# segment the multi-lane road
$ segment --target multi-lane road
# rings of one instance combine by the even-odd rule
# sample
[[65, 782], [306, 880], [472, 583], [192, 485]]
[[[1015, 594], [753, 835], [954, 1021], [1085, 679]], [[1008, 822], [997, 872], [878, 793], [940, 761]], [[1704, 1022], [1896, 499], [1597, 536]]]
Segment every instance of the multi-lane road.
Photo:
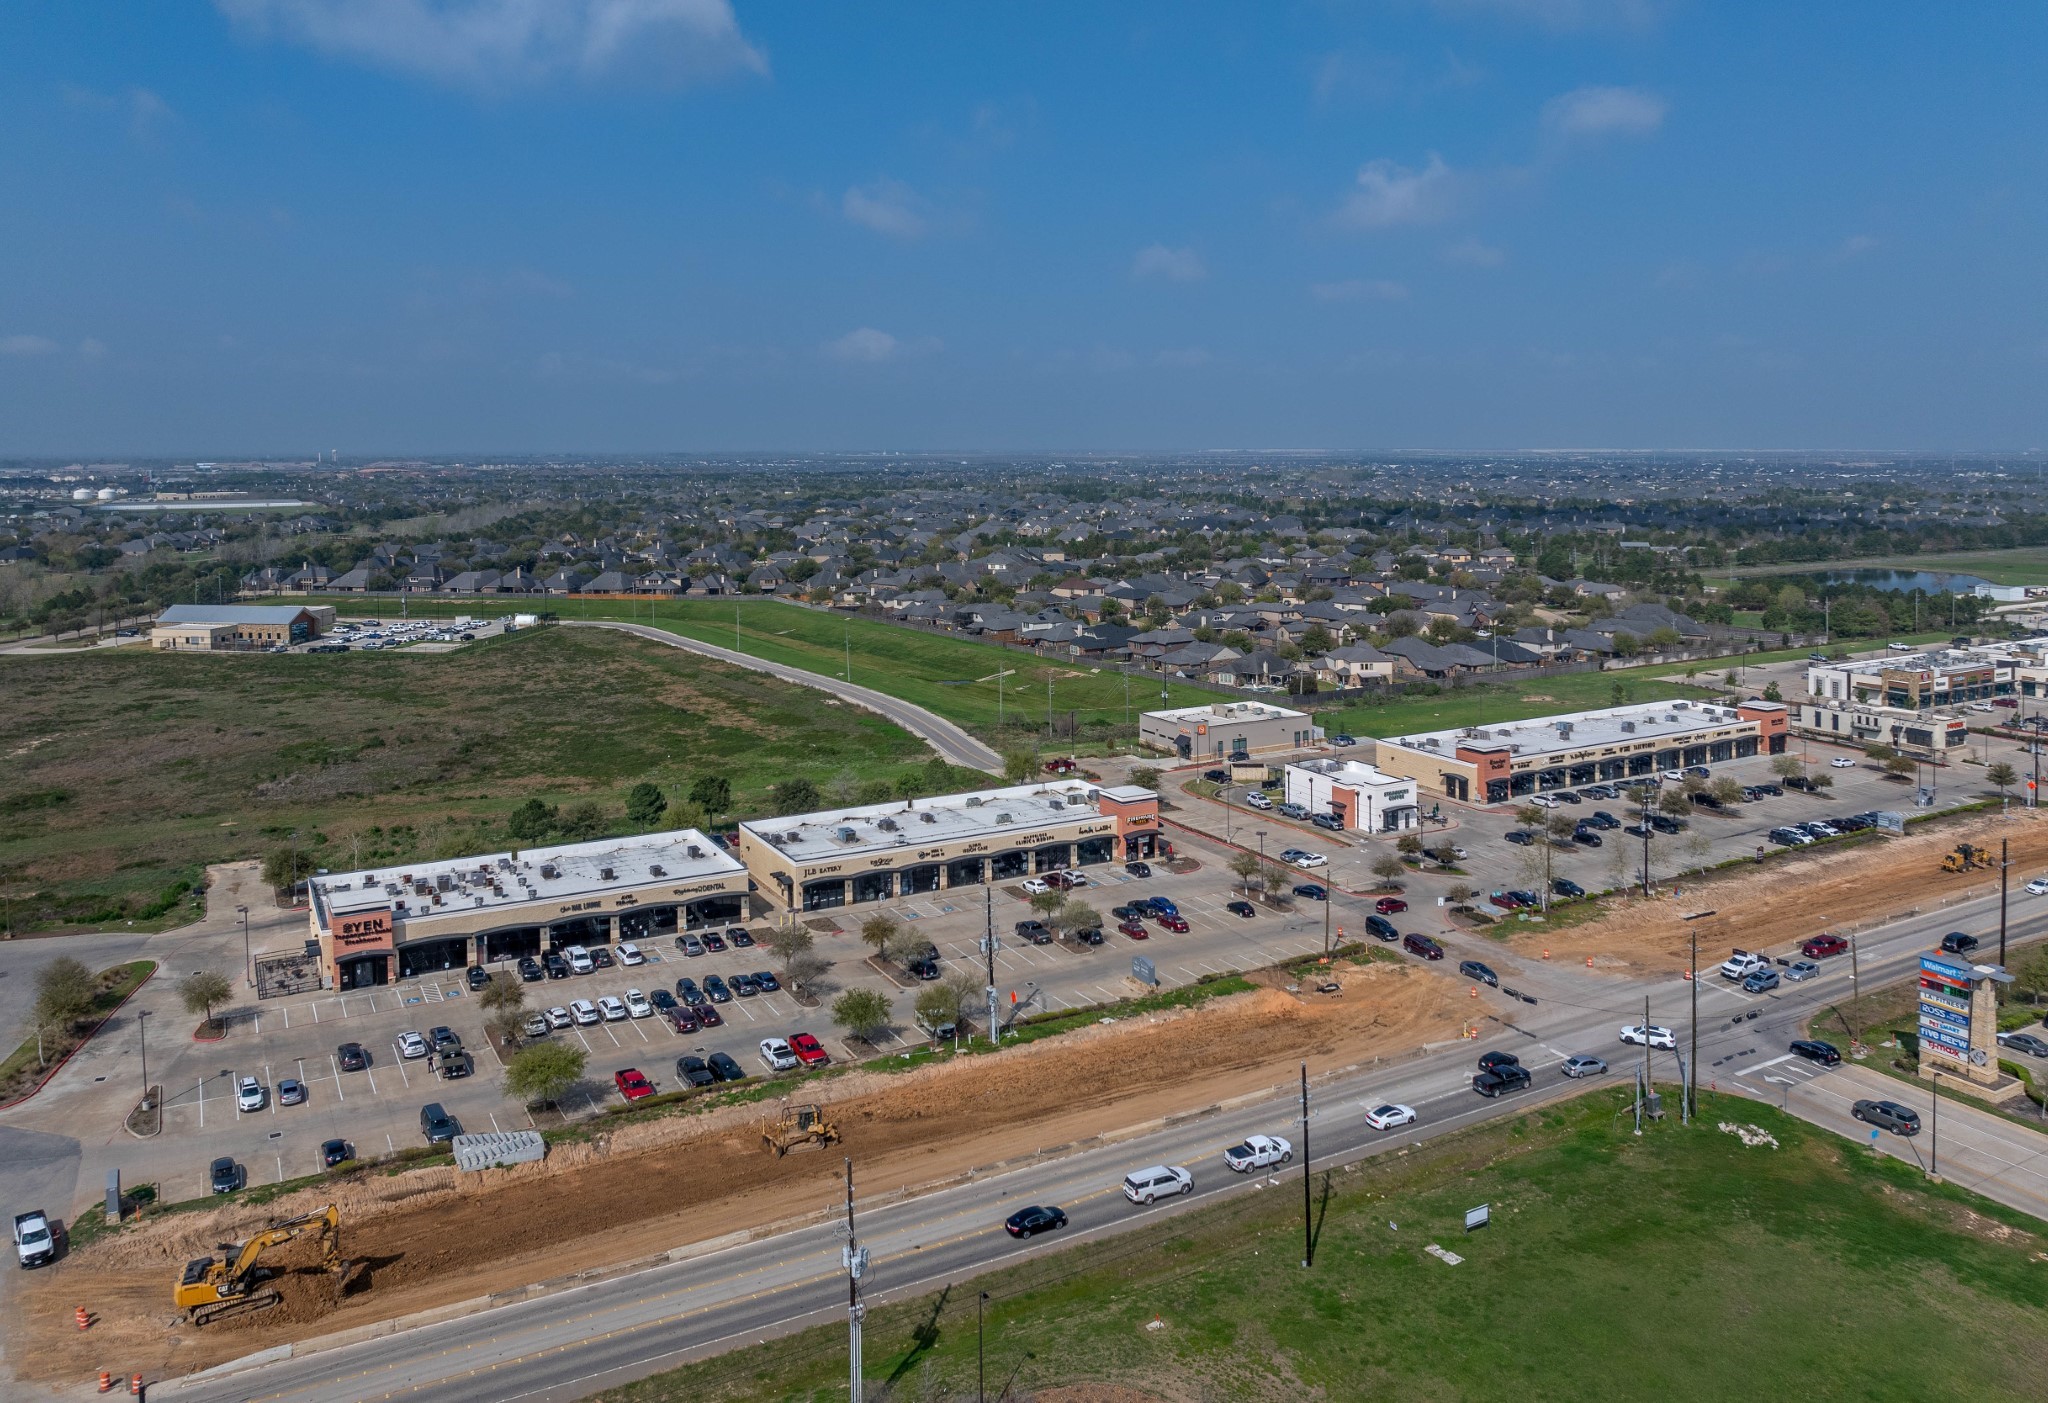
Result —
[[[844, 1316], [843, 1225], [822, 1201], [815, 1219], [743, 1242], [698, 1244], [646, 1269], [366, 1341], [264, 1356], [244, 1366], [156, 1385], [152, 1398], [331, 1403], [419, 1396], [450, 1400], [567, 1400], [689, 1360]], [[1557, 1069], [1569, 1054], [1595, 1051], [1626, 1077], [1641, 1054], [1616, 1042], [1617, 1028], [1640, 1020], [1646, 991], [1654, 1021], [1678, 1029], [1680, 1050], [1691, 1047], [1691, 1000], [1698, 994], [1700, 1082], [1770, 1100], [1815, 1123], [1864, 1140], [1868, 1129], [1847, 1117], [1854, 1098], [1885, 1095], [1930, 1110], [1920, 1091], [1857, 1065], [1825, 1070], [1782, 1057], [1803, 1019], [1842, 992], [1846, 969], [1765, 996], [1749, 996], [1709, 973], [1696, 990], [1679, 980], [1649, 984], [1573, 976], [1552, 967], [1521, 971], [1494, 951], [1493, 962], [1548, 997], [1493, 1027], [1489, 1038], [1392, 1067], [1327, 1071], [1315, 1081], [1309, 1139], [1313, 1165], [1330, 1165], [1464, 1127], [1576, 1089]], [[1169, 1124], [1154, 1124], [1042, 1162], [997, 1167], [964, 1183], [860, 1209], [861, 1238], [874, 1257], [866, 1288], [870, 1302], [929, 1290], [997, 1269], [1023, 1254], [1053, 1251], [1193, 1209], [1221, 1195], [1289, 1185], [1290, 1179], [1228, 1173], [1219, 1151], [1258, 1130], [1300, 1139], [1295, 1098], [1286, 1088], [1249, 1089], [1240, 1102]], [[1881, 1136], [1877, 1150], [1926, 1165], [1938, 1153], [1942, 1176], [1999, 1201], [2048, 1218], [2048, 1136], [1950, 1100], [1943, 1103], [1939, 1142]], [[1957, 925], [1981, 929], [1996, 910], [1986, 902], [1903, 921], [1858, 937], [1862, 977], [1874, 985], [1904, 977], [1938, 934]], [[1536, 1073], [1532, 1091], [1497, 1102], [1475, 1097], [1468, 1085], [1477, 1051], [1512, 1050]], [[1129, 1204], [1116, 1186], [1128, 1170], [1163, 1161], [1192, 1169], [1193, 1193], [1148, 1207]], [[1069, 1229], [1020, 1245], [1000, 1229], [1008, 1213], [1031, 1202], [1059, 1204], [1072, 1218]], [[1387, 1100], [1416, 1107], [1418, 1124], [1383, 1134], [1365, 1124], [1365, 1111]], [[2016, 939], [2048, 934], [2048, 911], [2013, 923]], [[1656, 1053], [1659, 1079], [1676, 1081], [1674, 1054]]]

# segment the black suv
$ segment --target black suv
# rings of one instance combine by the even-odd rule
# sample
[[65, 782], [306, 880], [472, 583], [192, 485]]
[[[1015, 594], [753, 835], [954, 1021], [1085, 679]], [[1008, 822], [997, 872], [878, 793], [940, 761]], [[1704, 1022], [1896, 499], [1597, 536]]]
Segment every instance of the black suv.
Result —
[[1482, 1096], [1493, 1098], [1527, 1089], [1532, 1083], [1533, 1078], [1528, 1070], [1518, 1065], [1500, 1065], [1479, 1073], [1472, 1078], [1473, 1089]]
[[1838, 1065], [1841, 1061], [1840, 1053], [1834, 1046], [1824, 1041], [1808, 1039], [1801, 1039], [1790, 1042], [1789, 1051], [1795, 1055], [1825, 1066]]
[[429, 1103], [422, 1107], [420, 1115], [420, 1128], [429, 1144], [450, 1143], [461, 1132], [458, 1122], [438, 1103]]
[[1499, 1051], [1488, 1051], [1480, 1056], [1477, 1064], [1480, 1071], [1489, 1071], [1503, 1067], [1520, 1067], [1519, 1059], [1515, 1054]]
[[572, 971], [565, 957], [558, 952], [550, 951], [544, 957], [544, 966], [547, 977], [552, 980], [565, 980], [571, 977]]
[[1967, 954], [1978, 948], [1981, 943], [1977, 937], [1958, 931], [1952, 931], [1941, 938], [1940, 949], [1945, 952], [1955, 954]]
[[1858, 1100], [1852, 1107], [1852, 1115], [1855, 1119], [1869, 1123], [1905, 1137], [1917, 1136], [1920, 1126], [1920, 1118], [1915, 1110], [1888, 1100]]
[[1380, 915], [1367, 915], [1365, 919], [1365, 930], [1382, 941], [1391, 942], [1399, 938], [1399, 932], [1392, 922]]
[[523, 982], [539, 982], [546, 977], [544, 970], [537, 960], [530, 956], [520, 958], [517, 968], [519, 977]]

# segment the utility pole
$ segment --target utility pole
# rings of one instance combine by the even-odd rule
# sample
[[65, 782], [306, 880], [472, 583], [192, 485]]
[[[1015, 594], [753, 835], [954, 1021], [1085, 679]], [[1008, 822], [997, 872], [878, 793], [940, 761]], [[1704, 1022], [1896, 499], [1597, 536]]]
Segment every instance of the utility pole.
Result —
[[1332, 904], [1330, 887], [1324, 883], [1324, 899], [1322, 903], [1325, 913], [1325, 924], [1323, 946], [1323, 959], [1326, 964], [1331, 954], [1331, 913], [1330, 908]]
[[146, 1020], [150, 1013], [148, 1009], [139, 1009], [137, 1015], [142, 1078], [142, 1106], [145, 1110], [150, 1109], [150, 1085], [147, 1074], [146, 1033]]
[[1300, 1069], [1302, 1178], [1304, 1197], [1304, 1248], [1303, 1269], [1312, 1267], [1314, 1241], [1308, 1131], [1309, 1103], [1307, 1070], [1305, 1060]]
[[850, 1157], [845, 1160], [847, 1241], [842, 1253], [842, 1261], [848, 1275], [849, 1299], [849, 1368], [850, 1386], [849, 1403], [863, 1403], [863, 1386], [862, 1331], [864, 1307], [860, 1299], [860, 1283], [868, 1265], [868, 1252], [858, 1245], [854, 1220], [853, 1173]]
[[1636, 1109], [1636, 1134], [1640, 1136], [1643, 1110], [1649, 1093], [1650, 1083], [1650, 998], [1646, 993], [1644, 1002], [1643, 1039], [1643, 1050], [1641, 1072], [1641, 1080]]
[[983, 1314], [985, 1305], [989, 1298], [988, 1292], [981, 1291], [977, 1303], [977, 1403], [986, 1403], [985, 1384], [985, 1360]]
[[851, 684], [850, 641], [850, 620], [843, 620], [843, 641], [845, 661], [845, 678]]
[[994, 958], [997, 946], [992, 923], [992, 890], [985, 885], [985, 934], [983, 944], [986, 957], [986, 986], [985, 991], [988, 1016], [988, 1034], [991, 1044], [999, 1046], [998, 1008]]
[[1931, 1180], [1939, 1181], [1938, 1161], [1939, 1135], [1939, 1071], [1931, 1072], [1932, 1115], [1930, 1157], [1928, 1176]]
[[1698, 987], [1697, 925], [1689, 927], [1691, 935], [1690, 969], [1691, 1003], [1690, 1054], [1688, 1061], [1689, 1076], [1682, 1090], [1682, 1122], [1689, 1125], [1696, 1110], [1695, 1106], [1698, 1057]]
[[1644, 898], [1648, 899], [1651, 894], [1650, 859], [1650, 797], [1651, 789], [1647, 783], [1638, 788], [1641, 805], [1639, 823], [1642, 833], [1642, 885]]
[[[253, 973], [253, 962], [250, 945], [249, 914], [247, 906], [243, 905], [235, 908], [242, 919], [245, 951], [245, 980], [249, 987], [254, 988]], [[294, 859], [294, 874], [296, 877], [296, 864]]]
[[1049, 739], [1053, 736], [1053, 712], [1054, 670], [1049, 664], [1046, 668], [1047, 704], [1047, 733]]
[[735, 601], [735, 651], [740, 651], [741, 633], [741, 617], [740, 605]]
[[2002, 968], [2007, 961], [2007, 924], [2009, 860], [2009, 840], [2001, 839], [2000, 881], [2000, 902], [1999, 962]]

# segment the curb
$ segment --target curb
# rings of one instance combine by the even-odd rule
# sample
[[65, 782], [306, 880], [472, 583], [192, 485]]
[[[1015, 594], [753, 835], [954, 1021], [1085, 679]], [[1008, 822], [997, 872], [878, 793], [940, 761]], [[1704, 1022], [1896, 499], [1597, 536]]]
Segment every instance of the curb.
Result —
[[55, 1065], [47, 1069], [45, 1075], [29, 1090], [14, 1100], [0, 1104], [0, 1112], [12, 1109], [25, 1103], [44, 1088], [50, 1080], [84, 1049], [121, 1008], [147, 985], [161, 967], [161, 962], [151, 961], [152, 969], [127, 994], [89, 1029], [70, 1052]]

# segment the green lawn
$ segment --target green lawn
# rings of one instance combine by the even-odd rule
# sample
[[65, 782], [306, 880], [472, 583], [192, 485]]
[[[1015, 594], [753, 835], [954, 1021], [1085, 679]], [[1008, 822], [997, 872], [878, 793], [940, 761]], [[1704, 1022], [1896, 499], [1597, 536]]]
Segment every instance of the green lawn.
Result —
[[605, 832], [623, 831], [624, 792], [641, 779], [661, 784], [673, 804], [664, 824], [694, 820], [680, 798], [694, 778], [712, 772], [730, 780], [737, 815], [767, 811], [767, 787], [792, 774], [813, 778], [830, 800], [866, 781], [917, 777], [927, 793], [987, 782], [979, 773], [929, 768], [930, 750], [906, 732], [859, 708], [828, 703], [813, 690], [618, 634], [547, 627], [440, 654], [180, 655], [130, 648], [62, 657], [13, 657], [0, 666], [0, 895], [17, 930], [120, 923], [169, 924], [192, 918], [201, 864], [267, 852], [298, 830], [320, 865], [338, 869], [504, 847], [503, 814], [526, 798], [599, 804]]
[[[870, 1310], [865, 1334], [869, 1378], [893, 1381], [889, 1398], [958, 1400], [975, 1396], [977, 1293], [985, 1288], [989, 1392], [1104, 1381], [1170, 1397], [1209, 1400], [1519, 1399], [1634, 1402], [1641, 1399], [2013, 1400], [2038, 1398], [2048, 1310], [2041, 1225], [1755, 1103], [1707, 1095], [1695, 1128], [1668, 1121], [1632, 1138], [1622, 1088], [1608, 1087], [1568, 1104], [1369, 1162], [1317, 1181], [1321, 1220], [1314, 1268], [1302, 1269], [1301, 1197], [1294, 1184], [1023, 1264], [935, 1295]], [[844, 1399], [845, 1326], [831, 1324], [600, 1394], [612, 1403]], [[1720, 1120], [1763, 1127], [1779, 1146], [1750, 1148], [1714, 1127]], [[1494, 1225], [1465, 1235], [1464, 1210], [1489, 1203]], [[916, 1266], [882, 1260], [875, 1275], [884, 1282]], [[1423, 1252], [1433, 1242], [1464, 1257], [1455, 1267]]]
[[1731, 568], [1725, 573], [1732, 578], [1821, 572], [1834, 570], [1881, 569], [1948, 571], [1971, 574], [2001, 585], [2048, 585], [2048, 547], [2028, 547], [2005, 550], [1968, 551], [1849, 559], [1820, 562], [1786, 563]]
[[[1715, 694], [1711, 690], [1663, 675], [1628, 670], [1613, 673], [1589, 672], [1463, 686], [1433, 695], [1409, 694], [1378, 704], [1362, 704], [1317, 713], [1317, 721], [1327, 732], [1369, 736], [1389, 736], [1419, 731], [1487, 724], [1614, 705], [1616, 686], [1626, 687], [1628, 700], [1640, 702], [1682, 698], [1705, 698]], [[1701, 678], [1717, 680], [1725, 669], [1716, 662], [1699, 664]]]
[[[493, 613], [539, 608], [565, 618], [621, 619], [648, 623], [697, 639], [831, 677], [845, 674], [850, 651], [851, 680], [924, 707], [993, 741], [1010, 732], [1021, 739], [1046, 732], [1048, 668], [1052, 673], [1051, 705], [1055, 715], [1074, 712], [1085, 736], [1122, 733], [1127, 714], [1133, 735], [1137, 713], [1160, 705], [1159, 679], [1137, 675], [1128, 680], [1114, 668], [1074, 661], [1046, 660], [955, 636], [768, 599], [643, 601], [541, 599], [515, 605], [501, 602], [408, 601], [412, 614]], [[1216, 693], [1172, 683], [1167, 689], [1170, 705], [1193, 705], [1214, 699]], [[395, 601], [379, 601], [373, 607], [386, 608]]]

